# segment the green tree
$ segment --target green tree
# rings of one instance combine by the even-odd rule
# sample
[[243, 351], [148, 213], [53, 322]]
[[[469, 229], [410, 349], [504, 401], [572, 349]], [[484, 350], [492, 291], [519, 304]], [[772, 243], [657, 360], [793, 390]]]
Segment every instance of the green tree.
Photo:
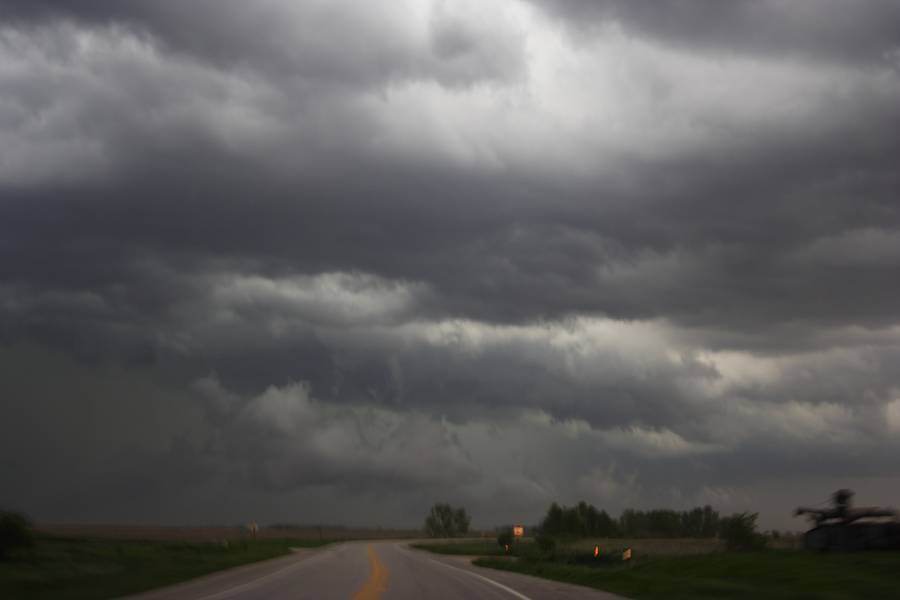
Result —
[[471, 519], [463, 507], [459, 507], [454, 510], [453, 515], [454, 535], [463, 535], [468, 533]]
[[560, 506], [554, 501], [549, 508], [545, 517], [540, 526], [541, 531], [552, 536], [557, 536], [563, 534], [563, 512]]
[[687, 537], [715, 537], [719, 530], [719, 514], [709, 506], [695, 508], [688, 511], [676, 511], [668, 509], [655, 509], [647, 511], [626, 509], [618, 519], [613, 519], [609, 513], [583, 501], [572, 507], [560, 506], [555, 502], [551, 504], [539, 528], [545, 534], [557, 537], [662, 537], [666, 538]]
[[657, 509], [649, 511], [648, 516], [648, 525], [649, 533], [655, 537], [672, 538], [681, 536], [681, 516], [673, 510], [665, 509]]
[[701, 537], [707, 538], [715, 536], [719, 529], [719, 525], [720, 517], [717, 511], [713, 510], [711, 506], [707, 505], [703, 507], [703, 524], [701, 528]]
[[467, 533], [469, 529], [470, 519], [465, 509], [461, 507], [455, 508], [446, 503], [435, 503], [426, 518], [424, 527], [427, 534], [432, 537], [455, 537]]
[[763, 548], [767, 542], [764, 536], [756, 532], [756, 524], [758, 513], [743, 512], [734, 514], [730, 517], [720, 519], [720, 538], [725, 541], [727, 549], [734, 550], [754, 550]]
[[621, 535], [616, 521], [603, 509], [600, 514], [598, 535], [605, 537], [613, 537]]
[[697, 507], [691, 510], [681, 513], [681, 536], [686, 537], [697, 538], [702, 537], [703, 524], [704, 516], [702, 508]]
[[622, 534], [627, 537], [647, 537], [650, 532], [648, 517], [646, 512], [632, 509], [627, 509], [620, 515], [620, 527]]
[[583, 501], [572, 507], [561, 507], [555, 502], [551, 504], [544, 519], [539, 526], [540, 531], [544, 534], [551, 536], [580, 537], [613, 536], [618, 534], [618, 526], [605, 510], [599, 510], [594, 506]]

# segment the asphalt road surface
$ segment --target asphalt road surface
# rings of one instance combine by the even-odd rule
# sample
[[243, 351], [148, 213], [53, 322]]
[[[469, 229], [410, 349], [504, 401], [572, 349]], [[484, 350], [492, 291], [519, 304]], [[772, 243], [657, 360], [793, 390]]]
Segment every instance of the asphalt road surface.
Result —
[[468, 559], [435, 555], [410, 548], [404, 541], [344, 543], [313, 552], [300, 552], [292, 556], [244, 566], [173, 586], [129, 597], [133, 600], [313, 600], [453, 600], [473, 598], [492, 600], [614, 600], [622, 597], [585, 588], [512, 573], [474, 567]]

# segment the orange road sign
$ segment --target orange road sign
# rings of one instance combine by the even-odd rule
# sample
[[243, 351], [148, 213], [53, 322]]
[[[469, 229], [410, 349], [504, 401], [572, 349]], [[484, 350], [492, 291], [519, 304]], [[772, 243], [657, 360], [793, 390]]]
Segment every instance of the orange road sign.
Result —
[[513, 529], [513, 533], [514, 537], [519, 538], [523, 537], [524, 535], [524, 526], [514, 526]]

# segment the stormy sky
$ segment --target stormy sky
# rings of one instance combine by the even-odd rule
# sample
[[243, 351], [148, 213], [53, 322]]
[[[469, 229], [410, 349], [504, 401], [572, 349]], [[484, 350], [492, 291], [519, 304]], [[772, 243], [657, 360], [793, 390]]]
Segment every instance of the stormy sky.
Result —
[[622, 0], [148, 1], [0, 0], [0, 504], [23, 509], [39, 520], [187, 523], [283, 522], [418, 526], [435, 500], [465, 505], [477, 526], [536, 521], [551, 502], [589, 501], [608, 510], [712, 504], [723, 512], [759, 510], [763, 527], [804, 527], [789, 514], [796, 504], [820, 502], [838, 487], [853, 487], [864, 504], [900, 505], [900, 4], [893, 0], [691, 0], [647, 3]]

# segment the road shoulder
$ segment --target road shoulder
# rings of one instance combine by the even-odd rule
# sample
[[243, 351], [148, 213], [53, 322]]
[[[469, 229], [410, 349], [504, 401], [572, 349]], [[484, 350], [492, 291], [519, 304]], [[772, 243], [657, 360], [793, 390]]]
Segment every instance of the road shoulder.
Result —
[[621, 596], [593, 588], [551, 580], [529, 575], [476, 566], [471, 562], [479, 556], [455, 555], [442, 555], [411, 547], [407, 545], [406, 549], [411, 552], [419, 553], [424, 557], [436, 562], [473, 573], [514, 589], [534, 600], [553, 599], [557, 598], [565, 600], [629, 600]]
[[187, 594], [200, 596], [204, 594], [215, 595], [221, 590], [231, 589], [237, 586], [275, 576], [318, 555], [322, 555], [331, 550], [333, 546], [324, 546], [315, 548], [292, 548], [289, 555], [258, 561], [219, 571], [167, 586], [123, 597], [119, 600], [168, 600], [182, 597]]

